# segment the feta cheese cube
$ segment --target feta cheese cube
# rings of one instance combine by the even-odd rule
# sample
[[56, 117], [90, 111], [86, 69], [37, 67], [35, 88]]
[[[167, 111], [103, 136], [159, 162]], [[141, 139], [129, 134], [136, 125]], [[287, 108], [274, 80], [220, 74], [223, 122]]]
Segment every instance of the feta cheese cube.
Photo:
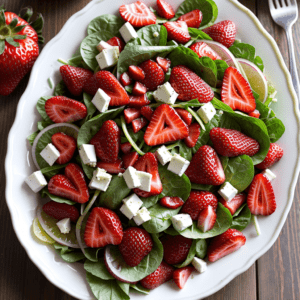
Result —
[[204, 122], [205, 123], [207, 123], [215, 116], [216, 112], [215, 108], [214, 107], [211, 102], [209, 102], [205, 104], [197, 111], [197, 113], [201, 118]]
[[123, 177], [129, 189], [137, 188], [141, 186], [141, 181], [138, 175], [137, 174], [137, 170], [133, 167], [131, 166], [126, 169], [127, 170], [123, 173]]
[[207, 269], [207, 263], [203, 260], [199, 258], [195, 257], [194, 257], [191, 263], [198, 272], [201, 273], [205, 272]]
[[151, 188], [151, 186], [152, 174], [146, 172], [140, 171], [136, 171], [137, 174], [140, 180], [141, 184], [139, 188], [140, 189], [147, 192], [150, 192]]
[[36, 193], [40, 191], [42, 189], [47, 185], [47, 182], [44, 176], [41, 171], [36, 171], [25, 179], [25, 181], [32, 190]]
[[169, 104], [174, 104], [178, 96], [178, 95], [173, 88], [169, 82], [167, 82], [162, 85], [158, 86], [157, 90], [153, 93], [155, 100]]
[[139, 37], [133, 26], [128, 22], [126, 22], [119, 30], [120, 33], [125, 42], [126, 43], [130, 41], [131, 39]]
[[64, 219], [63, 219], [56, 223], [56, 224], [58, 227], [61, 233], [66, 234], [70, 232], [71, 228], [71, 223], [70, 218], [66, 218]]
[[172, 160], [172, 155], [166, 147], [167, 146], [163, 145], [155, 152], [156, 157], [161, 164], [164, 165]]
[[133, 217], [133, 219], [137, 225], [138, 226], [139, 226], [145, 222], [150, 220], [151, 218], [150, 213], [147, 209], [146, 207], [142, 207], [137, 213], [136, 216]]
[[93, 177], [89, 184], [89, 187], [92, 189], [97, 189], [102, 191], [106, 191], [111, 181], [112, 177], [112, 175], [108, 174], [105, 170], [98, 168], [93, 172]]
[[120, 210], [128, 219], [132, 219], [135, 215], [136, 216], [139, 210], [143, 203], [140, 199], [136, 194], [132, 194], [132, 195], [124, 199], [123, 198], [123, 203], [124, 203], [120, 209]]
[[100, 41], [100, 43], [96, 46], [99, 52], [100, 52], [105, 49], [110, 49], [114, 47], [112, 46], [106, 42], [104, 41]]
[[79, 149], [79, 151], [80, 157], [83, 163], [92, 167], [96, 167], [97, 161], [95, 149], [94, 145], [87, 144], [83, 144]]
[[60, 153], [56, 147], [51, 143], [49, 143], [40, 153], [40, 154], [45, 161], [51, 166], [53, 165], [60, 155]]
[[178, 214], [174, 216], [173, 216], [171, 220], [172, 220], [173, 227], [178, 231], [182, 231], [191, 226], [193, 223], [191, 216], [188, 214]]
[[276, 175], [269, 169], [265, 169], [262, 173], [265, 177], [271, 181], [276, 178]]
[[99, 65], [101, 70], [116, 65], [117, 62], [119, 57], [119, 48], [118, 46], [114, 46], [114, 47], [107, 49], [102, 50], [96, 57], [96, 59]]
[[238, 190], [232, 186], [229, 182], [225, 182], [221, 187], [219, 191], [218, 192], [221, 196], [223, 198], [228, 202], [229, 202], [235, 197], [238, 192]]
[[172, 172], [176, 174], [181, 177], [189, 166], [190, 162], [179, 155], [180, 154], [175, 153], [172, 157], [167, 169]]
[[104, 112], [107, 110], [111, 99], [111, 97], [106, 94], [103, 90], [99, 88], [93, 98], [91, 102], [92, 102], [99, 111], [103, 113]]

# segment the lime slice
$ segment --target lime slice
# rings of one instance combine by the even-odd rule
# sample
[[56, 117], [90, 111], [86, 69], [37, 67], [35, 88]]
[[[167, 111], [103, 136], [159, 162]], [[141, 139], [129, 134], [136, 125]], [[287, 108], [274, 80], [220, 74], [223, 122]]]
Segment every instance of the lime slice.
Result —
[[44, 230], [41, 225], [37, 217], [33, 220], [32, 227], [32, 232], [34, 236], [35, 237], [39, 240], [38, 241], [43, 243], [44, 244], [51, 244], [55, 243], [55, 240], [50, 237]]

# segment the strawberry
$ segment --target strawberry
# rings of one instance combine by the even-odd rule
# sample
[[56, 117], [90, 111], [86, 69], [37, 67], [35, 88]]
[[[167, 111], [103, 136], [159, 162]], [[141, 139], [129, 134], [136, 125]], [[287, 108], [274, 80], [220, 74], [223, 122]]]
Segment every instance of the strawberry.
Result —
[[76, 139], [61, 132], [54, 134], [51, 138], [51, 140], [53, 144], [58, 150], [60, 152], [60, 156], [59, 157], [56, 161], [56, 163], [61, 164], [65, 164], [69, 162], [72, 158], [77, 147]]
[[139, 265], [143, 258], [148, 255], [151, 251], [153, 246], [153, 242], [151, 237], [147, 231], [143, 229], [136, 227], [131, 227], [123, 231], [123, 238], [121, 243], [118, 247], [124, 260], [128, 266], [133, 267]]
[[225, 182], [225, 176], [223, 168], [219, 158], [217, 154], [214, 149], [207, 145], [203, 145], [205, 146], [201, 146], [193, 157], [189, 166], [185, 173], [189, 178], [191, 182], [199, 184], [220, 185]]
[[168, 38], [169, 40], [173, 40], [181, 44], [184, 44], [188, 42], [191, 38], [191, 37], [188, 31], [188, 27], [186, 23], [183, 21], [179, 21], [170, 22], [166, 22], [162, 25], [166, 27], [168, 34]]
[[195, 28], [199, 28], [201, 24], [203, 17], [202, 12], [198, 9], [196, 9], [183, 15], [178, 18], [178, 20], [186, 22], [187, 26], [190, 27]]
[[75, 96], [79, 96], [82, 94], [85, 83], [93, 76], [93, 72], [89, 70], [83, 68], [70, 66], [71, 65], [64, 65], [60, 67], [60, 72], [63, 80], [71, 94]]
[[222, 198], [219, 199], [219, 202], [230, 211], [230, 212], [233, 216], [234, 214], [242, 205], [246, 200], [246, 195], [243, 193], [239, 193], [241, 194], [237, 194], [230, 202], [228, 202]]
[[78, 101], [70, 99], [66, 97], [62, 96], [54, 96], [46, 101], [45, 106], [45, 110], [50, 119], [54, 122], [57, 123], [74, 122], [82, 119], [86, 117], [87, 113], [87, 109], [85, 105]]
[[205, 56], [210, 58], [213, 60], [222, 60], [222, 58], [210, 47], [204, 42], [197, 42], [191, 46], [190, 45], [190, 49], [196, 53], [200, 58]]
[[110, 244], [114, 245], [118, 245], [122, 242], [123, 234], [123, 230], [121, 222], [119, 218], [114, 211], [101, 207], [94, 207], [91, 212], [87, 220], [84, 235], [84, 239], [85, 243], [88, 247], [95, 248], [105, 247], [105, 246]]
[[104, 162], [117, 162], [120, 145], [120, 130], [117, 124], [112, 120], [106, 120], [102, 125], [100, 129], [90, 141], [90, 144], [94, 145], [95, 147], [97, 157]]
[[151, 190], [150, 192], [146, 192], [139, 189], [134, 189], [134, 193], [142, 197], [147, 197], [160, 194], [161, 193], [163, 189], [158, 170], [158, 163], [156, 158], [154, 154], [152, 153], [146, 153], [146, 154], [140, 157], [139, 158], [134, 165], [134, 168], [139, 171], [143, 171], [152, 174], [151, 186]]
[[206, 103], [211, 101], [214, 97], [214, 93], [208, 84], [207, 84], [196, 74], [186, 67], [181, 65], [178, 65], [172, 69], [170, 78], [170, 82], [175, 91], [179, 94], [178, 96], [178, 100], [187, 101], [194, 99], [198, 99], [199, 103]]
[[147, 106], [143, 106], [141, 109], [141, 111], [140, 111], [142, 116], [144, 116], [148, 121], [152, 121], [151, 120], [153, 113], [153, 109], [151, 107]]
[[95, 74], [93, 76], [88, 79], [85, 83], [83, 87], [83, 91], [89, 94], [94, 96], [96, 93], [98, 89], [98, 85], [97, 80]]
[[169, 264], [177, 264], [182, 263], [186, 259], [193, 241], [192, 239], [187, 238], [180, 235], [173, 236], [169, 235], [164, 235], [161, 239], [162, 244], [164, 249], [164, 261], [168, 263]]
[[131, 107], [136, 108], [140, 108], [151, 103], [149, 99], [148, 99], [146, 94], [139, 96], [130, 96], [128, 106]]
[[175, 15], [175, 13], [171, 5], [167, 2], [163, 0], [157, 0], [157, 12], [160, 17], [167, 19], [172, 19]]
[[132, 94], [138, 96], [146, 94], [147, 90], [146, 86], [139, 82], [135, 82], [132, 92]]
[[130, 153], [132, 147], [130, 143], [129, 142], [125, 142], [125, 143], [120, 144], [120, 148], [123, 153], [125, 154]]
[[156, 288], [166, 282], [172, 279], [173, 275], [174, 268], [163, 261], [162, 261], [158, 268], [152, 273], [144, 278], [140, 281], [141, 284], [144, 288], [152, 290]]
[[258, 142], [252, 138], [251, 138], [237, 130], [221, 128], [216, 127], [210, 130], [210, 138], [213, 144], [214, 148], [219, 155], [230, 157], [234, 157], [245, 154], [245, 155], [252, 156], [256, 154], [260, 150], [260, 146]]
[[120, 77], [120, 81], [123, 86], [128, 86], [132, 84], [133, 82], [131, 78], [130, 77], [128, 72], [123, 72], [125, 73], [122, 73]]
[[64, 198], [80, 203], [86, 203], [89, 199], [89, 193], [88, 188], [85, 181], [84, 174], [83, 170], [77, 164], [71, 163], [65, 168], [64, 175], [54, 175], [50, 180], [48, 184], [48, 189], [51, 194]]
[[243, 234], [243, 233], [235, 229], [228, 229], [227, 231], [220, 235], [213, 238], [208, 248], [207, 255], [208, 253], [208, 259], [210, 262], [214, 262], [219, 259], [237, 250], [244, 245], [246, 241], [246, 237]]
[[127, 153], [122, 156], [124, 167], [126, 170], [129, 166], [133, 166], [136, 162], [138, 160], [139, 156], [137, 152], [130, 152], [128, 153]]
[[59, 203], [54, 201], [50, 201], [43, 205], [42, 210], [48, 215], [58, 220], [61, 220], [66, 218], [70, 218], [72, 222], [76, 223], [79, 217], [79, 212], [77, 208], [71, 205], [70, 205], [63, 203]]
[[210, 192], [206, 191], [194, 191], [192, 190], [189, 196], [189, 197], [184, 204], [181, 210], [181, 213], [189, 214], [194, 221], [198, 220], [199, 215], [201, 211], [210, 206], [211, 206], [215, 211], [217, 207], [218, 201], [215, 195]]
[[188, 126], [191, 125], [192, 121], [192, 117], [193, 118], [190, 112], [189, 112], [185, 109], [179, 108], [175, 108], [175, 110], [182, 119]]
[[129, 75], [133, 80], [140, 81], [144, 79], [145, 78], [145, 74], [143, 70], [139, 67], [134, 65], [130, 65], [132, 66], [129, 66], [128, 71]]
[[275, 143], [271, 143], [270, 146], [269, 150], [266, 156], [262, 162], [260, 164], [256, 165], [256, 168], [261, 169], [266, 169], [270, 167], [275, 163], [279, 161], [282, 157], [284, 153], [282, 148], [277, 144]]
[[234, 110], [239, 110], [246, 113], [250, 113], [254, 111], [256, 107], [255, 99], [252, 92], [251, 88], [248, 82], [236, 68], [232, 67], [228, 67], [225, 71], [222, 85], [221, 94], [221, 98], [224, 103], [228, 105]]
[[167, 104], [163, 104], [158, 106], [153, 114], [149, 125], [146, 130], [144, 137], [145, 143], [150, 146], [153, 146], [163, 144], [174, 141], [182, 139], [187, 137], [189, 133], [187, 125], [181, 119], [173, 108]]
[[108, 173], [113, 174], [117, 174], [125, 172], [125, 169], [123, 167], [123, 163], [119, 158], [117, 161], [113, 162], [97, 162], [97, 167], [103, 169], [105, 169]]
[[130, 23], [132, 26], [137, 27], [141, 27], [153, 24], [157, 23], [156, 22], [156, 17], [145, 4], [140, 1], [137, 1], [137, 2], [120, 6], [119, 11], [121, 16], [125, 21]]
[[179, 197], [172, 197], [166, 196], [162, 198], [159, 203], [161, 204], [159, 205], [172, 209], [176, 209], [180, 207], [184, 204], [184, 201]]
[[182, 268], [176, 269], [173, 273], [173, 279], [176, 285], [181, 289], [183, 289], [187, 281], [191, 274], [194, 270], [194, 267], [190, 266], [187, 266]]
[[247, 204], [252, 214], [257, 215], [262, 215], [266, 216], [274, 213], [276, 209], [276, 205], [275, 196], [271, 183], [265, 176], [261, 174], [255, 175], [250, 187], [247, 198]]
[[200, 230], [205, 233], [213, 228], [216, 222], [217, 216], [217, 215], [213, 207], [209, 205], [209, 206], [203, 209], [200, 213], [198, 219], [197, 225]]
[[184, 143], [185, 143], [187, 147], [192, 148], [196, 145], [197, 142], [201, 132], [200, 125], [198, 123], [194, 123], [189, 126], [189, 136], [184, 139]]
[[156, 61], [161, 68], [162, 68], [165, 73], [167, 73], [167, 72], [171, 66], [171, 60], [167, 58], [163, 58], [158, 56], [156, 57]]
[[235, 23], [229, 20], [225, 20], [204, 29], [203, 28], [203, 32], [204, 32], [210, 36], [213, 40], [222, 44], [226, 47], [228, 48], [232, 46], [235, 40], [236, 32], [236, 27]]
[[125, 121], [127, 124], [131, 124], [130, 123], [141, 115], [140, 110], [141, 109], [133, 108], [128, 108], [124, 110], [124, 115]]
[[148, 122], [146, 118], [141, 117], [141, 118], [136, 119], [132, 121], [132, 124], [133, 132], [136, 133], [148, 124]]
[[146, 86], [149, 91], [153, 91], [157, 89], [158, 86], [163, 84], [165, 77], [164, 71], [163, 70], [157, 63], [152, 60], [147, 60], [142, 63], [138, 66], [144, 71], [145, 75], [145, 78], [140, 82], [142, 83]]
[[120, 54], [123, 50], [125, 46], [125, 44], [123, 40], [121, 38], [117, 37], [114, 37], [110, 39], [106, 42], [110, 45], [113, 46], [118, 46], [119, 48], [119, 49]]
[[259, 118], [260, 117], [260, 113], [256, 108], [253, 112], [249, 113], [249, 116], [256, 118]]

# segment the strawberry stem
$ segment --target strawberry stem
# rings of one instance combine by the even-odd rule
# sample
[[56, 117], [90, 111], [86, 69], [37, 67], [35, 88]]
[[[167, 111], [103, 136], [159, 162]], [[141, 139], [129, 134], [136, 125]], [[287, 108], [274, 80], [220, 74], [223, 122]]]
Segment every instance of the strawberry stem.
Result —
[[206, 130], [205, 127], [205, 126], [200, 118], [195, 111], [193, 111], [189, 106], [187, 109], [192, 115], [196, 120], [204, 131]]
[[251, 218], [253, 223], [255, 227], [256, 232], [258, 236], [261, 235], [261, 232], [257, 218], [257, 217], [256, 215], [252, 215]]
[[169, 150], [173, 150], [172, 149], [177, 147], [178, 145], [179, 147], [179, 142], [177, 142], [175, 143], [167, 146], [165, 147]]

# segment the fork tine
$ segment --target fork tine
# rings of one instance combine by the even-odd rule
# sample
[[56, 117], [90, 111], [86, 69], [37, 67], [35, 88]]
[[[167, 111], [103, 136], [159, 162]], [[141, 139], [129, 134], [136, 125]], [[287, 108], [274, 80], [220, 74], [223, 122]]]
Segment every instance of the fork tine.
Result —
[[279, 9], [281, 7], [279, 3], [279, 0], [274, 0], [276, 7], [276, 9]]
[[269, 7], [271, 11], [274, 10], [275, 10], [275, 6], [274, 5], [273, 0], [269, 0]]
[[284, 0], [280, 0], [280, 3], [281, 7], [286, 7], [286, 4]]

